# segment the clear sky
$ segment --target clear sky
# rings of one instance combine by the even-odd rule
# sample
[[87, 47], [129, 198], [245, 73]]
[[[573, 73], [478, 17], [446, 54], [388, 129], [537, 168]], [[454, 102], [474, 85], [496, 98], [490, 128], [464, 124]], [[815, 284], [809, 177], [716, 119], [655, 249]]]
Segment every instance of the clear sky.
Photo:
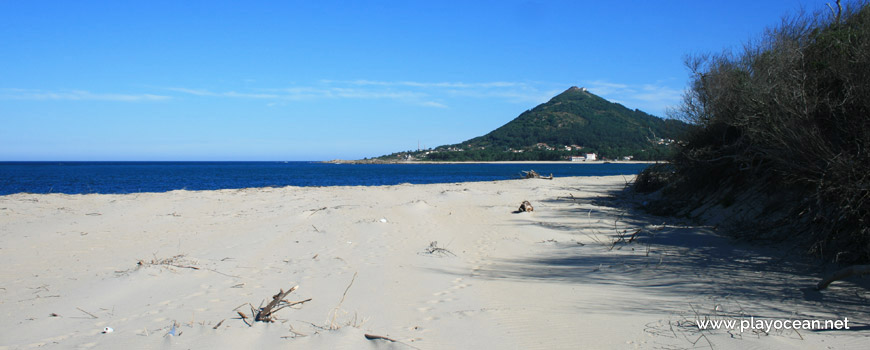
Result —
[[583, 86], [604, 98], [660, 116], [678, 101], [689, 77], [682, 60], [685, 55], [736, 48], [799, 9], [826, 9], [824, 0], [652, 1], [312, 1], [80, 1], [0, 0], [0, 160], [301, 160], [356, 159], [412, 149], [455, 143], [489, 132], [571, 86]]

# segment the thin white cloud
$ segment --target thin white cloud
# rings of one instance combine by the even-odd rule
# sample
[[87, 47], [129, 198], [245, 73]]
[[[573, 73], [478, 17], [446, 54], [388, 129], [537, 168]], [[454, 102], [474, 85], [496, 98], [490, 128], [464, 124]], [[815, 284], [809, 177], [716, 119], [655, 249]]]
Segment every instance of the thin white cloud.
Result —
[[516, 103], [542, 103], [547, 101], [564, 90], [547, 90], [529, 89], [485, 90], [470, 90], [454, 89], [445, 91], [448, 95], [456, 97], [464, 97], [485, 99], [494, 98], [507, 100]]
[[171, 96], [148, 94], [132, 94], [110, 93], [95, 93], [83, 90], [55, 91], [28, 89], [0, 89], [0, 99], [23, 100], [31, 100], [86, 101], [106, 101], [129, 102], [152, 101], [168, 100], [172, 98]]
[[628, 84], [616, 83], [600, 80], [586, 82], [586, 86], [591, 92], [614, 102], [620, 103], [630, 108], [636, 108], [655, 115], [665, 115], [667, 109], [680, 103], [683, 91], [663, 84], [665, 81], [659, 81], [654, 84]]
[[399, 86], [423, 88], [486, 88], [509, 87], [523, 86], [523, 83], [509, 82], [500, 81], [494, 82], [473, 83], [457, 82], [426, 82], [404, 81], [384, 81], [362, 80], [343, 81], [333, 80], [320, 80], [326, 84], [342, 84], [364, 86]]
[[644, 84], [642, 92], [636, 94], [636, 98], [641, 100], [653, 102], [660, 101], [680, 101], [684, 91], [663, 86], [645, 85]]
[[[162, 90], [174, 92], [175, 97], [182, 95], [209, 98], [263, 100], [270, 107], [283, 105], [290, 101], [304, 101], [328, 99], [389, 100], [417, 106], [435, 108], [448, 108], [451, 99], [461, 98], [499, 100], [512, 103], [532, 105], [545, 102], [573, 84], [565, 84], [534, 82], [514, 82], [502, 81], [467, 83], [459, 82], [384, 81], [378, 80], [322, 80], [315, 84], [304, 86], [293, 86], [281, 88], [257, 88], [253, 87], [222, 91], [184, 87], [169, 87]], [[661, 81], [650, 84], [629, 84], [600, 80], [585, 82], [585, 86], [593, 93], [631, 108], [637, 108], [654, 114], [663, 115], [666, 109], [679, 103], [683, 92]], [[55, 91], [49, 90], [0, 88], [0, 99], [29, 100], [104, 101], [132, 102], [169, 100], [174, 97], [161, 94], [146, 94], [96, 93], [84, 90], [69, 90]]]
[[263, 99], [273, 99], [280, 98], [280, 95], [273, 94], [251, 93], [241, 93], [233, 91], [229, 91], [221, 94], [223, 96], [235, 98]]
[[448, 106], [444, 104], [432, 101], [426, 101], [420, 104], [423, 106], [439, 108], [448, 108]]
[[460, 97], [486, 99], [501, 99], [516, 103], [542, 103], [564, 89], [542, 89], [536, 84], [501, 81], [471, 83], [459, 82], [382, 81], [381, 80], [320, 80], [318, 84], [307, 86], [298, 86], [282, 88], [251, 88], [245, 91], [233, 91], [223, 92], [201, 89], [173, 87], [166, 90], [202, 97], [265, 99], [270, 99], [269, 106], [281, 105], [276, 101], [294, 101], [324, 99], [380, 99], [393, 100], [426, 107], [447, 108], [445, 103], [435, 101], [453, 97]]
[[637, 91], [635, 89], [626, 84], [614, 83], [598, 80], [596, 81], [588, 82], [586, 87], [595, 94], [603, 96], [610, 95], [622, 95], [634, 93]]
[[167, 90], [184, 93], [199, 96], [216, 96], [219, 95], [215, 93], [210, 91], [198, 89], [178, 88], [166, 88]]
[[217, 97], [243, 98], [256, 99], [276, 99], [281, 97], [275, 94], [249, 93], [242, 93], [234, 91], [222, 92], [217, 92], [201, 89], [177, 88], [167, 88], [167, 90], [198, 96]]

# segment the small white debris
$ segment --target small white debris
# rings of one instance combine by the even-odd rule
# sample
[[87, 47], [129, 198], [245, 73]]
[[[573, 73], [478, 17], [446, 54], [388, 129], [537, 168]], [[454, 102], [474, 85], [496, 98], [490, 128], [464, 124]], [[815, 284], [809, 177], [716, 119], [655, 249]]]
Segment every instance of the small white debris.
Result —
[[114, 330], [113, 328], [109, 327], [105, 327], [102, 332], [104, 334], [112, 333]]
[[379, 221], [382, 223], [387, 223], [387, 219], [383, 218], [382, 217]]

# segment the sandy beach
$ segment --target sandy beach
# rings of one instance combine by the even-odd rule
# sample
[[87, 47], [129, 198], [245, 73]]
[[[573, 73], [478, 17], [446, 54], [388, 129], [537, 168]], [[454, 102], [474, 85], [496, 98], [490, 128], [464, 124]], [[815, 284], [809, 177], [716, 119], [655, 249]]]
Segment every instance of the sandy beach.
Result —
[[[819, 293], [811, 289], [825, 271], [798, 251], [768, 248], [721, 237], [710, 227], [695, 226], [681, 219], [656, 217], [639, 211], [643, 198], [610, 197], [624, 189], [626, 177], [610, 176], [374, 187], [297, 187], [109, 195], [18, 194], [0, 197], [0, 349], [58, 348], [144, 349], [275, 348], [322, 349], [454, 349], [691, 348], [734, 349], [757, 348], [863, 348], [870, 340], [868, 288], [844, 280]], [[699, 330], [699, 322], [757, 320], [848, 320], [849, 330], [737, 329]], [[276, 311], [272, 323], [252, 321], [252, 309], [268, 303], [277, 292], [299, 285], [286, 299], [290, 302], [311, 300]], [[533, 203], [534, 212], [514, 213], [525, 199]]]

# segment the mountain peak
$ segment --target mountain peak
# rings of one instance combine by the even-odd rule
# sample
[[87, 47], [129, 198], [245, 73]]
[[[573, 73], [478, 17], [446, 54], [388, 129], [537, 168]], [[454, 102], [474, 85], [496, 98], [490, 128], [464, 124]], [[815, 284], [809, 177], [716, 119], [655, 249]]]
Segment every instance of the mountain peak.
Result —
[[620, 104], [611, 102], [592, 93], [582, 87], [573, 86], [548, 101], [522, 113], [511, 121], [487, 134], [457, 144], [440, 146], [435, 149], [413, 153], [413, 157], [436, 161], [462, 160], [557, 160], [581, 152], [598, 153], [601, 158], [620, 159], [624, 157], [633, 157], [638, 160], [664, 159], [669, 149], [669, 144], [686, 128], [686, 124], [671, 120], [666, 121], [638, 110], [630, 110]]
[[588, 93], [588, 90], [584, 87], [571, 86], [571, 87], [566, 90], [561, 94], [560, 95], [570, 94], [574, 94], [583, 92]]

